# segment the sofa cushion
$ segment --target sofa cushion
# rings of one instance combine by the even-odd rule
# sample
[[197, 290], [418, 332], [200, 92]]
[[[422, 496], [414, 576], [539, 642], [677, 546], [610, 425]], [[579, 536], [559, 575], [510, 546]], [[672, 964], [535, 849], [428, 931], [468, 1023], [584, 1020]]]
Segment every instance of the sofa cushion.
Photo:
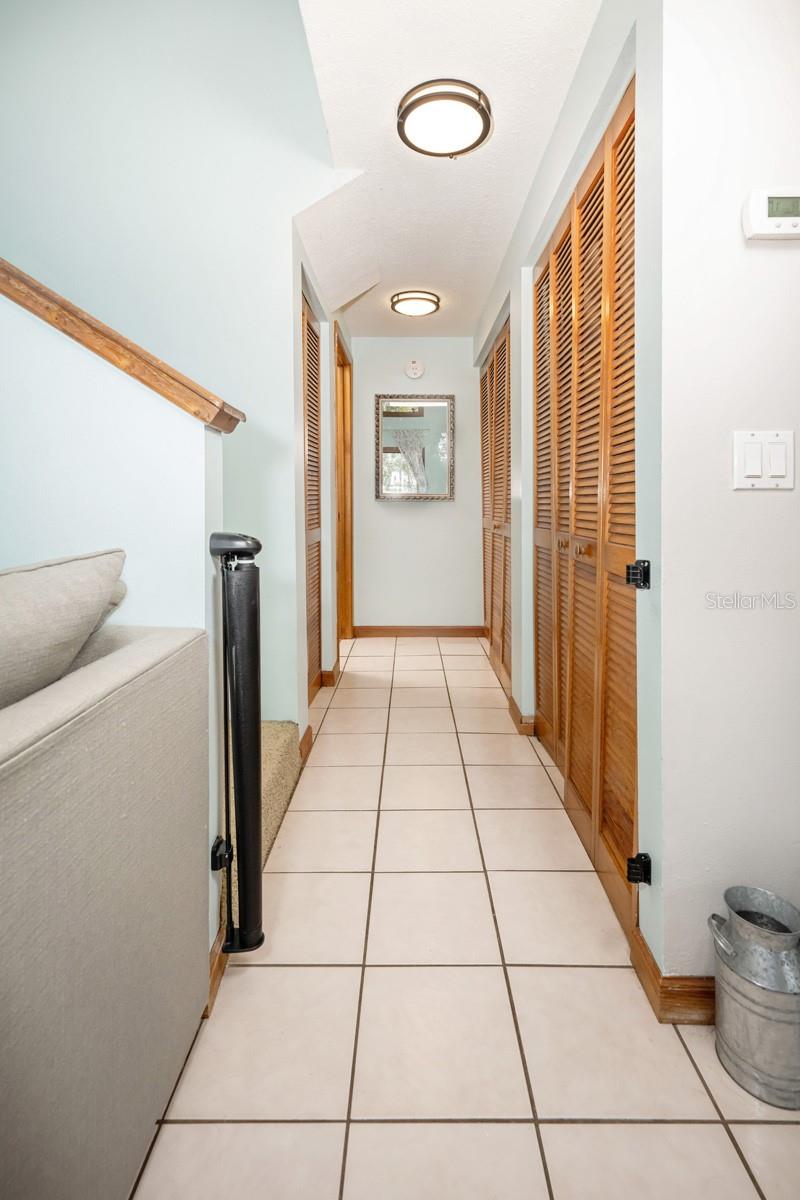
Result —
[[119, 580], [125, 558], [124, 550], [117, 549], [0, 571], [0, 708], [12, 704], [51, 684], [65, 674], [86, 641], [122, 599]]

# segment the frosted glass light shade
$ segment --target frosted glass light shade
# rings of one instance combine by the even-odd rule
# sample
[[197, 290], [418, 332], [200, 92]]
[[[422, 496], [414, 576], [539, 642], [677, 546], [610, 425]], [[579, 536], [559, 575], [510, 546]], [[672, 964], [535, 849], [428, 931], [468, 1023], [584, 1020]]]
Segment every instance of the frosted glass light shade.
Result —
[[391, 298], [390, 304], [393, 311], [401, 315], [410, 316], [422, 316], [429, 315], [437, 311], [440, 305], [440, 297], [434, 293], [420, 290], [410, 290], [396, 293]]
[[405, 94], [398, 107], [397, 120], [398, 134], [405, 144], [419, 153], [437, 157], [457, 157], [476, 149], [489, 137], [492, 129], [491, 108], [487, 97], [475, 86], [464, 81], [440, 79], [418, 85]]

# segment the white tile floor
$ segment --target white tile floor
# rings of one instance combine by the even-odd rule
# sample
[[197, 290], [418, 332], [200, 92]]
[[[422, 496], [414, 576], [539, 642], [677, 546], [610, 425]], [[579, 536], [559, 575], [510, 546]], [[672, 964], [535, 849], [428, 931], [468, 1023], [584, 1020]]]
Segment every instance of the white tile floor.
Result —
[[800, 1118], [757, 1102], [732, 1083], [715, 1058], [712, 1029], [659, 1026], [629, 965], [627, 944], [561, 803], [564, 782], [540, 742], [516, 734], [482, 639], [381, 638], [342, 644], [344, 668], [339, 687], [320, 691], [310, 711], [316, 740], [263, 875], [266, 945], [228, 967], [213, 1014], [200, 1030], [137, 1190], [137, 1200], [257, 1200], [580, 1200], [609, 1200], [627, 1192], [665, 1200], [681, 1193], [689, 1200], [796, 1200]]

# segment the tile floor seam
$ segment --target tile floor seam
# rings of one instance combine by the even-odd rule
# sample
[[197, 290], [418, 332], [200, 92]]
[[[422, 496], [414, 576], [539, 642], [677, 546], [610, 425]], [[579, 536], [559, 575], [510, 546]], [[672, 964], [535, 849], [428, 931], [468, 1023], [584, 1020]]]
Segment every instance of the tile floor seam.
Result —
[[717, 1101], [711, 1089], [681, 1033], [677, 1025], [673, 1025], [673, 1029], [689, 1060], [704, 1088], [711, 1103], [718, 1114], [724, 1129], [734, 1149], [760, 1200], [767, 1200], [747, 1159], [734, 1134], [720, 1105]]
[[[453, 970], [458, 969], [481, 969], [490, 968], [497, 969], [500, 964], [496, 962], [427, 962], [377, 963], [367, 963], [368, 969], [397, 969], [416, 968]], [[360, 968], [361, 962], [334, 962], [330, 963], [308, 962], [243, 963], [229, 964], [229, 969], [237, 970], [246, 969], [305, 969], [322, 967], [326, 969], [345, 968]], [[567, 970], [632, 971], [633, 967], [623, 964], [539, 963], [508, 961], [508, 967], [531, 969]], [[437, 874], [437, 872], [420, 872], [420, 874]], [[481, 875], [482, 871], [471, 874]]]
[[152, 1155], [162, 1127], [166, 1122], [166, 1117], [197, 1041], [204, 1022], [207, 1018], [201, 1017], [177, 1077], [163, 1109], [161, 1118], [156, 1120], [154, 1134], [129, 1194], [128, 1200], [133, 1200], [144, 1176], [147, 1167]]
[[[506, 988], [524, 1078], [529, 1100], [545, 1183], [549, 1200], [554, 1200], [554, 1191], [546, 1156], [544, 1143], [538, 1119], [538, 1114], [516, 1009], [492, 891], [484, 854], [467, 771], [460, 739], [457, 734], [462, 770], [483, 872]], [[445, 685], [454, 721], [455, 715], [450, 688], [450, 681], [446, 675]], [[437, 641], [441, 657], [441, 643]]]
[[[377, 804], [375, 815], [375, 831], [365, 925], [362, 959], [351, 1066], [345, 1127], [344, 1131], [338, 1200], [343, 1200], [346, 1179], [347, 1159], [357, 1063], [360, 1026], [367, 962], [370, 921], [374, 890], [380, 824], [381, 802], [386, 765], [389, 733], [389, 722], [387, 718]], [[389, 713], [391, 708], [394, 683], [395, 666], [397, 655], [397, 640], [394, 639], [392, 673], [389, 687]]]
[[[568, 1117], [538, 1117], [539, 1124], [546, 1126], [576, 1125], [581, 1126], [627, 1126], [634, 1125], [723, 1127], [726, 1121], [718, 1118], [654, 1118], [640, 1117], [618, 1118]], [[315, 1117], [284, 1117], [264, 1118], [252, 1117], [232, 1118], [216, 1117], [200, 1118], [162, 1118], [155, 1122], [157, 1126], [232, 1124], [239, 1125], [315, 1125], [320, 1124], [345, 1125], [345, 1117]], [[411, 1117], [351, 1117], [351, 1125], [386, 1124], [390, 1125], [419, 1124], [429, 1125], [456, 1124], [534, 1125], [534, 1117], [431, 1117], [415, 1116]], [[800, 1120], [783, 1122], [751, 1120], [734, 1122], [730, 1124], [762, 1127], [766, 1129], [800, 1126]]]

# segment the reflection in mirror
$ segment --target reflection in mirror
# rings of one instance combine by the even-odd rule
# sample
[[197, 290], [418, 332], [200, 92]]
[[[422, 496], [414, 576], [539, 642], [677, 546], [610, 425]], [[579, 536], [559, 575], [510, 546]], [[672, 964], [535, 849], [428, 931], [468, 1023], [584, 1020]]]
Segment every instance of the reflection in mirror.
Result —
[[422, 396], [376, 395], [376, 435], [375, 494], [377, 499], [394, 500], [452, 500], [454, 493], [454, 397], [450, 395]]

